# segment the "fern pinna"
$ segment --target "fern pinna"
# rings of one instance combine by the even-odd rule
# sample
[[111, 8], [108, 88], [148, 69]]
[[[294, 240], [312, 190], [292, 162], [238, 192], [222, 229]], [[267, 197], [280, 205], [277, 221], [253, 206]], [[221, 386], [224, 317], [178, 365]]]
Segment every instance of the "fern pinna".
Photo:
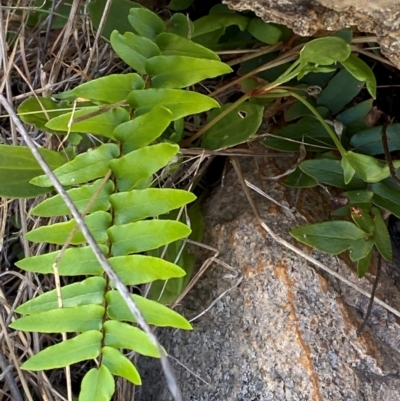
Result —
[[[154, 187], [153, 175], [178, 158], [179, 147], [176, 143], [183, 135], [183, 117], [220, 106], [216, 101], [204, 95], [183, 89], [206, 78], [214, 77], [232, 71], [216, 54], [186, 38], [187, 33], [176, 34], [155, 14], [144, 8], [132, 8], [129, 17], [133, 30], [122, 35], [114, 30], [111, 36], [111, 44], [118, 55], [138, 73], [117, 74], [92, 80], [58, 96], [59, 102], [44, 98], [31, 98], [22, 103], [18, 110], [23, 120], [51, 133], [67, 134], [76, 141], [85, 133], [101, 136], [103, 144], [77, 156], [54, 171], [85, 218], [85, 222], [123, 284], [131, 286], [184, 276], [185, 271], [175, 264], [150, 255], [150, 251], [187, 237], [192, 230], [180, 221], [156, 218], [194, 201], [195, 196], [187, 191]], [[76, 225], [74, 219], [64, 217], [64, 221], [36, 228], [25, 237], [34, 243], [70, 244], [61, 257], [60, 251], [26, 258], [16, 264], [23, 270], [52, 275], [55, 268], [60, 276], [87, 276], [85, 280], [62, 287], [59, 295], [55, 290], [42, 294], [17, 308], [15, 312], [24, 315], [11, 324], [13, 329], [46, 333], [71, 333], [66, 340], [46, 348], [26, 361], [21, 368], [29, 370], [43, 370], [63, 367], [86, 360], [96, 360], [96, 367], [87, 372], [82, 382], [79, 400], [110, 400], [114, 392], [114, 375], [121, 376], [135, 384], [142, 383], [137, 369], [121, 350], [128, 350], [152, 357], [159, 357], [158, 349], [141, 329], [132, 324], [134, 319], [120, 294], [105, 275], [92, 250], [79, 230], [73, 233]], [[149, 324], [187, 329], [192, 328], [187, 320], [166, 306], [138, 295], [131, 295]], [[32, 215], [44, 217], [68, 216], [70, 212], [58, 194], [33, 207]], [[34, 178], [30, 183], [42, 187], [52, 187], [46, 174]], [[65, 107], [73, 108], [73, 112], [65, 113]]]

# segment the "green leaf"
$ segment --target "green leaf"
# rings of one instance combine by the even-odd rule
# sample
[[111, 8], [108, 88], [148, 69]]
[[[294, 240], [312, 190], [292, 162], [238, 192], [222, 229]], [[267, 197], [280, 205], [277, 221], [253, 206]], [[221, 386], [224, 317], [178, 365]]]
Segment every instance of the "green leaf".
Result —
[[387, 179], [382, 182], [378, 182], [371, 185], [371, 189], [374, 193], [373, 200], [374, 204], [387, 210], [398, 217], [400, 217], [400, 189], [396, 183], [394, 183], [392, 179]]
[[[38, 243], [45, 242], [56, 244], [63, 245], [66, 241], [71, 232], [76, 227], [75, 219], [69, 220], [71, 221], [60, 223], [56, 223], [52, 225], [40, 227], [29, 232], [24, 236], [29, 241]], [[85, 217], [85, 221], [92, 234], [98, 243], [105, 243], [108, 239], [106, 230], [110, 226], [112, 218], [110, 214], [106, 212], [99, 211]], [[77, 245], [86, 243], [86, 240], [80, 230], [79, 228], [72, 238], [70, 243], [73, 245]]]
[[259, 18], [254, 18], [250, 20], [250, 21], [247, 27], [248, 32], [257, 39], [262, 42], [272, 45], [276, 44], [280, 39], [282, 35], [282, 30], [277, 25], [265, 22]]
[[340, 62], [349, 73], [353, 75], [358, 81], [365, 82], [368, 90], [371, 95], [375, 100], [376, 94], [377, 85], [374, 73], [368, 65], [362, 60], [358, 57], [353, 54], [349, 54], [351, 55], [345, 60]]
[[300, 61], [303, 66], [309, 63], [313, 63], [317, 65], [330, 65], [338, 61], [341, 62], [345, 60], [350, 56], [351, 50], [351, 46], [342, 39], [342, 38], [331, 36], [311, 40], [310, 42], [306, 43], [300, 53]]
[[360, 239], [352, 242], [351, 246], [349, 250], [350, 260], [355, 261], [361, 260], [368, 256], [368, 255], [371, 251], [373, 249], [374, 243], [370, 237]]
[[[60, 276], [92, 275], [101, 275], [103, 270], [90, 247], [80, 247], [78, 248], [68, 248], [57, 265]], [[25, 258], [15, 263], [15, 265], [24, 270], [38, 273], [47, 274], [53, 273], [53, 266], [60, 252], [61, 251], [57, 251], [46, 254]], [[108, 248], [103, 245], [99, 245], [100, 248], [105, 255], [108, 254]]]
[[222, 35], [227, 27], [234, 25], [237, 25], [241, 31], [245, 30], [249, 22], [249, 18], [237, 13], [217, 13], [215, 14], [210, 14], [199, 19], [194, 22], [194, 32], [192, 36], [194, 38], [196, 38], [207, 33], [220, 30]]
[[350, 249], [355, 240], [364, 239], [368, 234], [359, 229], [355, 224], [345, 221], [328, 221], [330, 222], [325, 222], [298, 227], [290, 231], [290, 234], [299, 241], [323, 252], [334, 254], [338, 254]]
[[333, 114], [336, 114], [344, 108], [362, 89], [363, 85], [346, 70], [342, 69], [331, 79], [328, 85], [317, 99], [317, 105], [324, 106], [328, 108]]
[[165, 280], [176, 277], [182, 277], [185, 275], [185, 271], [178, 266], [165, 260], [151, 256], [139, 255], [132, 255], [128, 256], [113, 257], [109, 259], [109, 262], [120, 279], [125, 285], [137, 285], [151, 282], [157, 280]]
[[[119, 148], [116, 144], [103, 144], [94, 150], [83, 153], [71, 161], [53, 171], [60, 181], [62, 185], [78, 185], [100, 177], [104, 177], [109, 171], [108, 162], [119, 156], [120, 153]], [[31, 180], [32, 184], [43, 187], [50, 187], [52, 184], [45, 174]]]
[[157, 105], [163, 106], [169, 109], [172, 113], [172, 121], [176, 120], [186, 116], [203, 112], [219, 106], [218, 102], [204, 95], [194, 92], [176, 89], [154, 89], [150, 88], [145, 90], [138, 90], [131, 93], [128, 98], [128, 102], [131, 107], [139, 109], [135, 112], [142, 114], [150, 110]]
[[107, 367], [103, 364], [98, 368], [93, 368], [87, 372], [82, 381], [81, 390], [79, 396], [79, 401], [110, 401], [115, 391], [115, 384], [114, 379], [111, 373]]
[[336, 120], [340, 121], [342, 123], [346, 126], [345, 136], [348, 137], [353, 134], [360, 131], [367, 129], [367, 126], [365, 122], [365, 119], [367, 115], [372, 108], [373, 102], [374, 100], [371, 99], [361, 102], [356, 105], [345, 110], [336, 116]]
[[[132, 28], [128, 21], [127, 16], [133, 7], [142, 7], [141, 5], [130, 0], [113, 0], [101, 35], [107, 39], [109, 39], [113, 30], [117, 29], [121, 32], [132, 31]], [[93, 0], [87, 5], [88, 13], [95, 28], [97, 30], [100, 24], [106, 6], [107, 0]]]
[[194, 25], [192, 21], [187, 17], [189, 16], [179, 13], [175, 13], [170, 19], [166, 30], [170, 33], [178, 35], [185, 38], [190, 38], [194, 30]]
[[112, 252], [114, 256], [119, 256], [126, 255], [130, 253], [136, 253], [158, 248], [169, 243], [188, 236], [191, 231], [187, 226], [180, 222], [167, 220], [148, 220], [144, 221], [140, 221], [123, 225], [111, 226], [108, 231], [112, 244]]
[[345, 43], [351, 44], [351, 42], [353, 38], [353, 32], [351, 28], [347, 28], [343, 29], [339, 30], [341, 31], [336, 31], [332, 36], [340, 37], [341, 38], [347, 42]]
[[104, 344], [111, 347], [128, 349], [143, 355], [158, 358], [160, 357], [157, 347], [150, 339], [147, 334], [140, 329], [129, 324], [113, 320], [104, 323], [105, 337]]
[[71, 91], [75, 96], [86, 99], [108, 103], [115, 103], [120, 102], [126, 99], [131, 91], [137, 89], [144, 89], [145, 83], [139, 75], [134, 73], [129, 74], [113, 74], [103, 77], [98, 78], [80, 85]]
[[354, 176], [356, 172], [356, 171], [352, 165], [347, 157], [343, 157], [340, 162], [343, 169], [343, 177], [345, 185], [347, 185], [350, 183]]
[[363, 189], [367, 186], [362, 179], [356, 174], [354, 176], [352, 180], [347, 184], [344, 183], [343, 168], [338, 160], [324, 159], [315, 159], [313, 160], [307, 160], [302, 162], [299, 166], [302, 171], [308, 175], [312, 177], [318, 181], [328, 185], [332, 185], [340, 188], [349, 189]]
[[140, 376], [136, 368], [130, 360], [126, 357], [118, 350], [112, 347], [106, 346], [102, 348], [102, 364], [108, 368], [112, 375], [117, 376], [123, 377], [131, 382], [136, 385], [140, 385], [142, 384]]
[[[108, 181], [104, 184], [103, 188], [99, 191], [102, 180], [97, 180], [95, 183], [86, 185], [68, 190], [67, 192], [78, 209], [81, 213], [85, 211], [94, 194], [98, 191], [97, 197], [95, 196], [87, 213], [92, 213], [96, 211], [107, 211], [111, 206], [109, 201], [109, 197], [114, 190], [114, 185], [112, 181]], [[70, 214], [70, 211], [59, 194], [54, 196], [45, 200], [32, 209], [30, 213], [36, 216], [46, 217], [61, 216]]]
[[368, 270], [369, 266], [371, 265], [371, 261], [373, 253], [373, 249], [371, 249], [371, 250], [367, 256], [359, 260], [358, 259], [357, 268], [357, 273], [360, 278], [361, 278], [365, 275]]
[[102, 321], [104, 313], [104, 307], [99, 305], [83, 305], [81, 306], [54, 309], [36, 313], [22, 317], [11, 323], [8, 327], [23, 331], [49, 333], [74, 332], [83, 332], [91, 330], [100, 330], [102, 326]]
[[220, 61], [220, 57], [214, 52], [210, 50], [205, 47], [195, 43], [190, 40], [172, 33], [161, 33], [155, 38], [155, 42], [158, 46], [164, 56], [181, 56], [205, 59], [217, 61]]
[[[121, 107], [119, 107], [106, 111], [101, 110], [101, 106], [92, 106], [88, 107], [83, 107], [82, 109], [61, 115], [50, 120], [46, 125], [47, 128], [60, 131], [73, 132], [84, 132], [102, 136], [113, 139], [115, 139], [112, 135], [115, 128], [120, 124], [129, 120], [129, 114], [127, 110]], [[82, 121], [74, 123], [69, 127], [70, 122], [76, 119], [84, 118], [85, 116], [89, 116]], [[101, 113], [94, 116], [90, 116], [95, 112], [101, 112]]]
[[[284, 117], [286, 122], [289, 122], [305, 116], [315, 117], [310, 110], [305, 104], [299, 101], [297, 101], [285, 111]], [[322, 106], [318, 106], [316, 107], [315, 102], [313, 98], [309, 97], [306, 101], [316, 108], [319, 113], [323, 118], [328, 118], [330, 113], [328, 109]]]
[[114, 224], [123, 224], [163, 214], [192, 202], [196, 199], [195, 195], [187, 191], [181, 190], [162, 188], [149, 188], [142, 190], [133, 190], [129, 192], [118, 193], [111, 195], [110, 199], [114, 212]]
[[123, 152], [126, 154], [133, 150], [145, 147], [162, 135], [172, 121], [172, 113], [164, 107], [160, 106], [156, 106], [149, 111], [149, 112], [120, 125], [115, 129], [113, 134], [117, 139], [123, 143]]
[[376, 229], [373, 234], [372, 238], [378, 250], [384, 259], [391, 263], [393, 256], [392, 245], [390, 236], [386, 225], [381, 213], [379, 209], [375, 207], [372, 208], [372, 213], [374, 217]]
[[[161, 327], [172, 327], [189, 330], [192, 329], [191, 325], [183, 316], [163, 305], [155, 301], [149, 300], [138, 295], [132, 295], [132, 298], [142, 313], [145, 319], [149, 324]], [[108, 304], [107, 313], [110, 319], [135, 322], [135, 320], [122, 297], [116, 290], [111, 290], [106, 295], [106, 299]]]
[[[356, 150], [361, 153], [373, 156], [375, 155], [384, 154], [383, 142], [382, 133], [382, 126], [377, 126], [359, 132], [353, 135], [350, 142], [351, 146]], [[400, 150], [400, 124], [390, 124], [386, 130], [388, 147], [390, 152]]]
[[285, 185], [289, 187], [302, 188], [309, 188], [314, 187], [318, 185], [318, 181], [312, 177], [306, 174], [298, 167], [297, 167], [295, 171], [290, 174], [286, 176], [282, 182]]
[[[30, 183], [33, 178], [43, 172], [41, 168], [29, 149], [29, 148], [21, 146], [0, 145], [0, 175], [2, 178], [0, 181], [0, 196], [7, 198], [33, 198], [51, 191], [47, 188], [40, 188]], [[45, 149], [39, 149], [40, 154], [44, 157], [51, 169], [56, 169], [66, 163], [65, 154]]]
[[173, 11], [175, 11], [184, 10], [188, 8], [193, 4], [195, 0], [171, 0], [167, 7], [169, 9]]
[[[248, 103], [243, 103], [230, 112], [208, 130], [202, 137], [202, 147], [213, 150], [230, 147], [246, 141], [256, 133], [262, 122], [264, 108], [259, 105]], [[232, 105], [228, 103], [217, 110], [214, 110], [208, 115], [207, 122], [211, 121], [229, 107]]]
[[214, 78], [218, 76], [232, 72], [232, 68], [226, 64], [218, 61], [182, 56], [156, 56], [146, 61], [145, 68], [147, 73], [154, 77], [151, 79], [153, 88], [183, 88], [202, 81], [208, 78]]
[[[145, 63], [147, 59], [155, 56], [160, 55], [160, 50], [156, 44], [150, 39], [135, 34], [131, 32], [126, 32], [123, 36], [117, 31], [113, 31], [110, 39], [112, 47], [118, 56], [128, 65], [143, 75], [146, 73], [145, 68]], [[144, 84], [141, 88], [137, 87], [132, 89], [144, 89]]]
[[[61, 288], [61, 295], [63, 308], [69, 308], [84, 305], [99, 305], [103, 304], [104, 292], [106, 284], [104, 277], [91, 277], [85, 280], [65, 286]], [[58, 303], [57, 290], [51, 290], [19, 306], [15, 311], [21, 314], [29, 314], [42, 312], [52, 310], [58, 308]]]
[[375, 223], [370, 214], [369, 211], [370, 208], [363, 205], [353, 205], [351, 208], [351, 216], [354, 222], [356, 223], [359, 228], [368, 233], [371, 234], [375, 231]]
[[135, 150], [116, 160], [112, 160], [109, 164], [117, 179], [117, 186], [120, 191], [129, 191], [151, 176], [159, 170], [167, 165], [170, 160], [179, 152], [179, 146], [177, 145], [166, 143], [161, 143], [156, 145], [148, 146]]
[[129, 14], [128, 19], [131, 25], [137, 33], [141, 36], [146, 37], [150, 39], [154, 39], [156, 35], [165, 31], [166, 31], [166, 26], [163, 20], [157, 15], [151, 11], [145, 8], [135, 8], [130, 10]]
[[344, 192], [342, 195], [348, 199], [348, 204], [352, 205], [355, 204], [370, 204], [374, 195], [372, 191], [368, 190], [356, 190], [352, 191]]
[[93, 330], [82, 333], [74, 338], [73, 338], [47, 348], [30, 358], [29, 360], [22, 364], [21, 368], [25, 370], [38, 371], [65, 367], [81, 361], [93, 359], [99, 356], [101, 347], [101, 343], [103, 336], [101, 332]]

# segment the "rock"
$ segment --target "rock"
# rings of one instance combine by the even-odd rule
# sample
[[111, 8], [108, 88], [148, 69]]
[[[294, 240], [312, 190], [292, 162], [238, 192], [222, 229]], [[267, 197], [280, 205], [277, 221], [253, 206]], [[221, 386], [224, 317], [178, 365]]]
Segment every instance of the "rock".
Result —
[[[193, 323], [193, 331], [162, 331], [161, 341], [171, 356], [178, 359], [187, 369], [172, 361], [185, 401], [293, 401], [297, 400], [318, 401], [398, 401], [400, 397], [400, 328], [394, 316], [378, 305], [373, 307], [371, 319], [360, 338], [356, 334], [367, 307], [368, 299], [273, 240], [257, 223], [233, 169], [227, 176], [224, 188], [217, 189], [205, 206], [206, 232], [205, 242], [220, 251], [218, 259], [232, 267], [233, 271], [217, 263], [213, 264], [188, 295], [178, 310], [190, 319], [203, 312], [222, 294], [226, 292], [209, 310]], [[370, 275], [361, 280], [357, 278], [353, 265], [341, 259], [310, 250], [294, 241], [288, 233], [291, 228], [310, 222], [328, 220], [328, 201], [322, 190], [312, 189], [301, 192], [297, 202], [298, 210], [291, 213], [252, 192], [252, 196], [264, 222], [278, 235], [312, 255], [319, 261], [369, 292], [374, 277]], [[268, 159], [269, 162], [249, 160], [241, 163], [245, 178], [282, 204], [292, 207], [296, 204], [296, 190], [289, 190], [275, 181], [265, 178], [278, 175], [292, 166], [288, 159]], [[138, 401], [168, 401], [172, 399], [168, 392], [157, 361], [145, 358], [138, 364], [144, 381]], [[377, 296], [399, 309], [400, 297], [390, 266], [384, 265]], [[213, 255], [200, 251], [198, 257], [204, 259]]]
[[396, 0], [337, 0], [333, 1], [329, 0], [223, 0], [230, 8], [240, 11], [251, 10], [267, 22], [273, 22], [288, 26], [301, 36], [310, 36], [321, 30], [335, 31], [344, 28], [355, 26], [362, 32], [377, 34], [383, 53], [400, 69], [400, 2]]

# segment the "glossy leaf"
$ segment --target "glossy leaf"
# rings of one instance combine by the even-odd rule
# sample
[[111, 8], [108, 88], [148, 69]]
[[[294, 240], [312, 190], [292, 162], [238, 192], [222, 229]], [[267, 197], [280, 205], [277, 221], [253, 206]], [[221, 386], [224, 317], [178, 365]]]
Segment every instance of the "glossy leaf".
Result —
[[31, 314], [20, 318], [10, 324], [9, 327], [18, 330], [33, 332], [51, 333], [72, 332], [83, 332], [91, 330], [100, 330], [102, 326], [102, 321], [104, 313], [104, 307], [99, 305], [83, 305], [81, 306], [63, 308], [59, 308]]
[[106, 346], [102, 348], [102, 364], [108, 368], [112, 375], [117, 376], [123, 377], [131, 382], [136, 385], [141, 385], [141, 379], [139, 374], [136, 368], [131, 361], [118, 350], [112, 347]]
[[[52, 225], [40, 227], [29, 232], [24, 236], [29, 241], [38, 243], [43, 242], [62, 245], [65, 243], [71, 232], [76, 227], [75, 218], [67, 222], [57, 223]], [[105, 243], [108, 239], [106, 230], [111, 225], [111, 215], [106, 212], [99, 211], [85, 217], [85, 222], [94, 237], [98, 243]], [[86, 243], [86, 239], [78, 228], [70, 243], [73, 245], [77, 245]]]
[[30, 358], [29, 360], [22, 364], [21, 368], [25, 370], [37, 371], [50, 369], [61, 368], [67, 366], [86, 360], [94, 359], [100, 355], [101, 343], [103, 335], [98, 331], [91, 330], [83, 333], [73, 338], [47, 348]]
[[115, 129], [113, 134], [117, 139], [123, 143], [123, 150], [126, 155], [133, 150], [141, 148], [150, 144], [163, 133], [172, 121], [172, 113], [164, 107], [160, 106], [156, 106], [149, 111], [149, 112], [120, 125]]
[[82, 381], [80, 394], [79, 395], [79, 401], [110, 401], [115, 391], [115, 384], [114, 379], [111, 373], [107, 367], [103, 364], [98, 368], [93, 368], [87, 372]]
[[301, 64], [305, 65], [311, 63], [318, 65], [330, 65], [338, 61], [341, 62], [345, 60], [350, 56], [351, 50], [351, 46], [341, 38], [332, 36], [311, 40], [310, 42], [306, 43], [300, 53], [300, 58]]
[[[248, 103], [243, 103], [230, 112], [208, 130], [202, 137], [202, 147], [213, 150], [230, 147], [245, 142], [254, 135], [255, 135], [262, 122], [264, 108], [259, 105]], [[228, 103], [221, 107], [220, 109], [212, 111], [207, 118], [207, 122], [211, 121], [229, 107], [232, 104]]]
[[[90, 106], [53, 118], [46, 125], [46, 127], [53, 130], [69, 132], [80, 132], [89, 133], [102, 136], [113, 139], [112, 133], [118, 125], [129, 120], [129, 114], [127, 110], [121, 107], [118, 107], [108, 111], [102, 110], [100, 106]], [[85, 118], [84, 120], [74, 123], [69, 127], [70, 122], [78, 118], [80, 119]], [[94, 112], [101, 112], [93, 117]]]
[[146, 61], [145, 67], [146, 71], [149, 75], [153, 76], [151, 80], [153, 88], [184, 88], [209, 78], [214, 78], [218, 76], [232, 72], [232, 68], [226, 64], [218, 61], [182, 56], [156, 56]]
[[384, 259], [391, 262], [393, 258], [393, 253], [391, 239], [386, 225], [381, 213], [379, 209], [375, 207], [372, 208], [372, 213], [374, 217], [376, 229], [374, 233], [372, 238], [378, 250]]
[[[132, 295], [132, 298], [142, 313], [147, 323], [161, 327], [173, 327], [183, 329], [190, 329], [192, 328], [190, 324], [183, 316], [163, 305], [155, 301], [149, 300], [138, 295]], [[124, 300], [116, 290], [111, 290], [106, 295], [106, 299], [108, 304], [107, 313], [111, 319], [129, 321], [133, 322], [136, 320], [133, 317]]]
[[261, 18], [252, 18], [247, 26], [247, 31], [253, 36], [260, 41], [271, 45], [276, 44], [280, 39], [282, 35], [282, 30], [277, 25], [269, 23], [264, 22]]
[[385, 209], [386, 209], [395, 215], [400, 217], [400, 189], [397, 184], [392, 182], [392, 180], [388, 179], [381, 182], [378, 182], [371, 185], [371, 189], [374, 193], [373, 200], [374, 204]]
[[157, 15], [148, 9], [144, 8], [135, 8], [130, 10], [129, 14], [128, 19], [131, 25], [137, 33], [141, 36], [146, 37], [150, 39], [154, 39], [156, 35], [162, 32], [166, 31], [166, 26], [163, 20]]
[[[64, 286], [61, 289], [61, 295], [63, 308], [69, 308], [84, 305], [100, 305], [103, 303], [103, 299], [106, 283], [104, 277], [90, 277], [83, 281]], [[21, 314], [29, 314], [47, 311], [59, 308], [58, 303], [57, 290], [55, 289], [40, 295], [19, 306], [15, 311]]]
[[186, 116], [203, 112], [219, 106], [218, 102], [204, 95], [194, 92], [176, 89], [153, 89], [152, 88], [145, 90], [138, 90], [131, 93], [128, 98], [128, 101], [131, 107], [136, 108], [138, 113], [142, 114], [152, 109], [154, 106], [159, 105], [169, 109], [172, 113], [172, 121], [176, 120]]
[[358, 57], [353, 54], [349, 54], [351, 55], [345, 60], [340, 62], [350, 74], [351, 73], [358, 81], [365, 82], [368, 90], [371, 95], [375, 100], [376, 94], [377, 85], [375, 76], [373, 72], [369, 66], [362, 60]]
[[[112, 47], [118, 56], [127, 64], [142, 75], [146, 74], [145, 66], [146, 60], [155, 56], [160, 55], [160, 50], [156, 44], [151, 40], [145, 37], [137, 35], [131, 32], [125, 32], [123, 36], [117, 31], [113, 31], [110, 39]], [[144, 82], [142, 88], [136, 87], [134, 89], [144, 89]]]
[[195, 195], [187, 191], [164, 188], [149, 188], [142, 190], [133, 190], [129, 192], [118, 193], [111, 195], [110, 199], [114, 212], [114, 224], [123, 224], [156, 216], [163, 214], [192, 202], [196, 199]]
[[371, 265], [371, 261], [373, 253], [373, 249], [372, 249], [369, 254], [365, 257], [359, 260], [358, 259], [357, 268], [357, 273], [360, 278], [364, 276], [368, 270], [369, 266]]
[[71, 91], [75, 96], [86, 99], [108, 103], [116, 103], [127, 99], [128, 95], [132, 90], [144, 88], [145, 84], [144, 80], [137, 74], [132, 73], [128, 74], [113, 74], [103, 77], [98, 78], [82, 84], [75, 88]]
[[[75, 185], [88, 182], [89, 181], [100, 177], [104, 177], [109, 171], [108, 162], [113, 159], [119, 156], [120, 151], [116, 144], [104, 144], [93, 150], [79, 155], [71, 161], [56, 169], [54, 172], [63, 185]], [[48, 187], [53, 186], [45, 174], [31, 180], [32, 184], [43, 187]]]
[[[44, 172], [43, 171], [29, 149], [29, 148], [21, 146], [0, 145], [0, 196], [7, 198], [33, 198], [46, 193], [50, 191], [50, 189], [38, 187], [30, 183], [31, 179]], [[51, 169], [56, 169], [65, 163], [66, 159], [64, 154], [45, 149], [39, 149], [40, 154], [44, 157]]]
[[[111, 206], [109, 198], [114, 189], [114, 185], [112, 181], [107, 181], [101, 190], [100, 187], [102, 180], [97, 180], [94, 184], [90, 184], [68, 190], [67, 192], [78, 209], [81, 213], [85, 211], [90, 201], [91, 205], [87, 213], [92, 213], [96, 211], [107, 211]], [[70, 211], [59, 194], [54, 196], [45, 200], [31, 210], [30, 214], [37, 216], [46, 217], [61, 216], [70, 214]], [[99, 191], [97, 195], [92, 199], [92, 198], [97, 191]]]
[[285, 185], [289, 187], [302, 188], [309, 188], [314, 187], [318, 185], [318, 181], [314, 178], [306, 174], [298, 167], [295, 171], [285, 177], [282, 182]]
[[112, 244], [112, 252], [114, 256], [119, 256], [126, 255], [130, 253], [136, 253], [158, 248], [171, 242], [187, 237], [191, 231], [187, 226], [180, 222], [167, 220], [148, 220], [144, 221], [140, 221], [123, 225], [111, 226], [108, 231]]
[[192, 21], [188, 17], [188, 16], [181, 13], [174, 13], [170, 19], [167, 27], [167, 31], [185, 38], [190, 38], [192, 33], [194, 32], [194, 25]]
[[[68, 248], [57, 265], [60, 276], [92, 275], [101, 275], [103, 270], [90, 247], [79, 247], [77, 248]], [[15, 265], [24, 270], [38, 273], [47, 274], [53, 273], [53, 266], [60, 252], [61, 251], [57, 251], [41, 255], [25, 258], [15, 263]], [[108, 248], [103, 245], [98, 245], [105, 255], [108, 253]]]
[[140, 329], [129, 324], [120, 322], [115, 320], [110, 320], [104, 323], [105, 336], [104, 343], [106, 346], [110, 346], [116, 348], [121, 348], [128, 349], [143, 355], [158, 358], [159, 354], [157, 347], [150, 339], [146, 333]]
[[182, 277], [185, 275], [185, 271], [178, 266], [163, 259], [150, 256], [140, 255], [132, 255], [128, 256], [111, 257], [109, 261], [114, 270], [122, 282], [126, 285], [137, 285], [151, 282], [157, 280], [165, 280], [177, 277]]
[[364, 231], [360, 230], [355, 224], [345, 221], [330, 221], [298, 227], [290, 231], [290, 234], [299, 241], [321, 251], [332, 254], [339, 254], [351, 248], [353, 242], [360, 239], [364, 239], [367, 235]]

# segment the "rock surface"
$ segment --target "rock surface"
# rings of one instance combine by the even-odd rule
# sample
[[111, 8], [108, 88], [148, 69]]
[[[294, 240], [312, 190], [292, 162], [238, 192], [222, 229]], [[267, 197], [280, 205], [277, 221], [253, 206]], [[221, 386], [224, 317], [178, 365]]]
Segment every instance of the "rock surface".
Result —
[[[213, 264], [188, 295], [179, 309], [189, 320], [201, 313], [223, 293], [230, 289], [213, 307], [193, 323], [194, 331], [164, 331], [160, 339], [168, 352], [194, 373], [171, 361], [175, 369], [184, 400], [209, 401], [307, 401], [400, 401], [400, 328], [394, 316], [375, 305], [369, 323], [360, 338], [356, 334], [367, 307], [367, 298], [323, 272], [270, 238], [258, 224], [249, 206], [234, 170], [227, 175], [225, 186], [217, 190], [207, 203], [205, 210], [207, 232], [205, 242], [220, 251], [218, 258], [234, 269], [230, 270], [220, 264]], [[266, 179], [291, 168], [289, 159], [268, 159], [269, 162], [249, 160], [241, 163], [245, 178], [279, 202], [291, 207], [298, 205], [294, 213], [287, 212], [252, 191], [252, 196], [264, 221], [276, 234], [295, 244], [288, 233], [291, 228], [302, 224], [328, 219], [327, 200], [318, 189], [302, 191], [296, 202], [296, 191], [287, 189], [275, 181]], [[144, 383], [137, 399], [141, 401], [171, 401], [157, 361], [143, 358], [139, 366]], [[353, 266], [338, 258], [316, 252], [297, 244], [317, 259], [369, 292], [373, 276], [358, 280]], [[376, 295], [396, 308], [400, 308], [400, 295], [393, 278], [393, 270], [385, 265]], [[211, 253], [199, 252], [198, 257], [207, 258]]]
[[274, 22], [288, 26], [301, 36], [309, 36], [320, 30], [339, 30], [343, 28], [355, 26], [362, 32], [377, 34], [383, 53], [400, 69], [400, 2], [396, 0], [306, 0], [223, 0], [230, 8], [240, 11], [251, 10], [267, 22]]

